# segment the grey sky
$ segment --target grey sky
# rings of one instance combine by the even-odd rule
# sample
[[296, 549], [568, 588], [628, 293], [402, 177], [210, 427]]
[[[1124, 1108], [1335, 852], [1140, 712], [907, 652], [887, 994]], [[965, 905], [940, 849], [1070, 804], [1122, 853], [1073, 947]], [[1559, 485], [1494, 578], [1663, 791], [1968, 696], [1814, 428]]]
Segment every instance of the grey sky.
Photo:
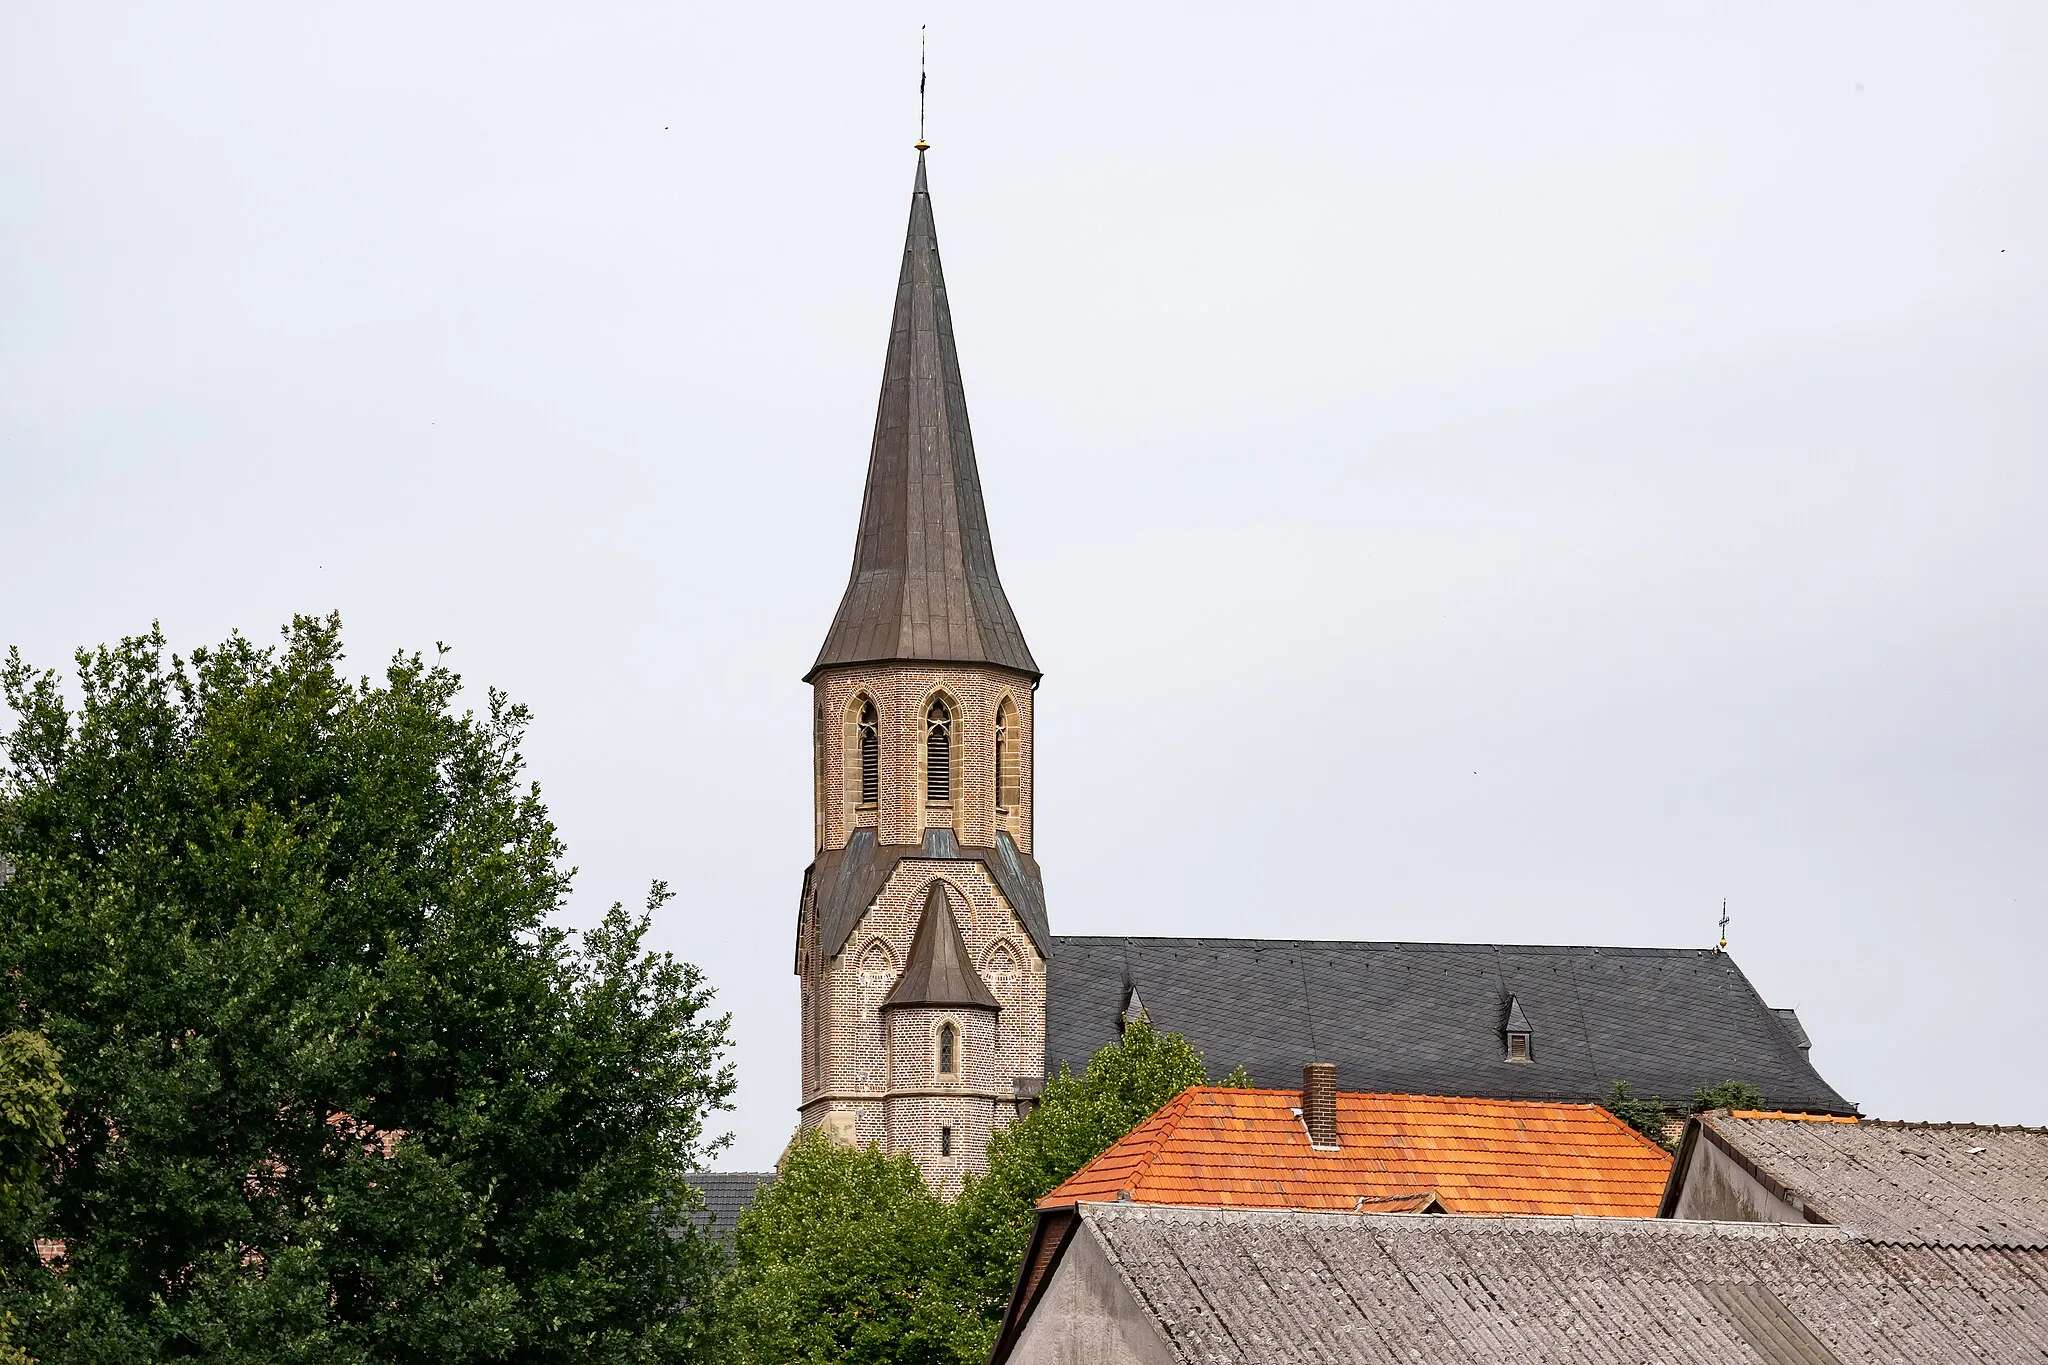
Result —
[[2048, 536], [2048, 8], [2035, 3], [1189, 6], [962, 6], [28, 5], [0, 8], [0, 637], [45, 662], [160, 620], [180, 647], [338, 607], [359, 667], [445, 639], [471, 683], [504, 686], [538, 711], [528, 754], [581, 869], [578, 919], [665, 876], [680, 889], [659, 941], [706, 966], [735, 1014], [743, 1085], [732, 1166], [772, 1161], [794, 1123], [797, 1047], [790, 930], [810, 836], [807, 667], [844, 586], [913, 166], [917, 24], [932, 23], [932, 189], [1004, 583], [1041, 665], [1038, 837], [1056, 931], [1706, 945], [1725, 895], [1736, 956], [1771, 1003], [1800, 1008], [1822, 1073], [1876, 1115], [2048, 1123], [2040, 974], [2048, 949]]

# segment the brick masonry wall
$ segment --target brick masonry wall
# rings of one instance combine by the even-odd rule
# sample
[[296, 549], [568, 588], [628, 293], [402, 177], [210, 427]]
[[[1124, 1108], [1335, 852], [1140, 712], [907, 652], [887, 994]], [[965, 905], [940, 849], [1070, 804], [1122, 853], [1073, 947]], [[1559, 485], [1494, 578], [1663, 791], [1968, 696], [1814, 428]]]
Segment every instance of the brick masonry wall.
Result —
[[[1029, 678], [997, 668], [886, 665], [833, 670], [814, 681], [815, 797], [818, 848], [843, 847], [854, 828], [873, 825], [882, 844], [918, 843], [927, 827], [952, 827], [963, 844], [992, 847], [997, 827], [1007, 829], [1023, 851], [1032, 853], [1033, 693]], [[923, 717], [933, 695], [942, 692], [956, 704], [952, 750], [953, 798], [949, 808], [933, 808], [925, 801]], [[880, 799], [873, 810], [860, 809], [857, 762], [849, 764], [848, 730], [856, 696], [874, 700], [878, 715]], [[1016, 708], [1019, 806], [1005, 815], [997, 812], [995, 733], [997, 709], [1006, 696]]]
[[[815, 1127], [833, 1113], [853, 1114], [855, 1140], [915, 1156], [936, 1190], [951, 1196], [966, 1171], [984, 1169], [990, 1131], [1014, 1115], [1014, 1081], [1044, 1074], [1046, 972], [1026, 930], [980, 863], [914, 860], [900, 864], [837, 958], [821, 960], [813, 917], [805, 915], [800, 956], [805, 1068], [802, 1124]], [[929, 886], [941, 879], [971, 960], [1004, 1008], [992, 1015], [986, 1010], [878, 1009], [905, 963]], [[935, 1029], [948, 1018], [961, 1029], [961, 1071], [957, 1081], [936, 1077]], [[939, 1155], [939, 1127], [954, 1127], [952, 1157]]]

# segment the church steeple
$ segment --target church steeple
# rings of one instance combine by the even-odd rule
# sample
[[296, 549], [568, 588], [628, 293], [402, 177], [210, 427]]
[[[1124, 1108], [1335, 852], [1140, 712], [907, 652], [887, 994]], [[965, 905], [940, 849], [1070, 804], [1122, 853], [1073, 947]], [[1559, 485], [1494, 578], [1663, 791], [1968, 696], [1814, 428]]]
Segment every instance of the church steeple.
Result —
[[927, 184], [924, 152], [920, 149], [851, 579], [807, 682], [826, 669], [845, 665], [901, 661], [983, 664], [1039, 675], [997, 573], [977, 469]]

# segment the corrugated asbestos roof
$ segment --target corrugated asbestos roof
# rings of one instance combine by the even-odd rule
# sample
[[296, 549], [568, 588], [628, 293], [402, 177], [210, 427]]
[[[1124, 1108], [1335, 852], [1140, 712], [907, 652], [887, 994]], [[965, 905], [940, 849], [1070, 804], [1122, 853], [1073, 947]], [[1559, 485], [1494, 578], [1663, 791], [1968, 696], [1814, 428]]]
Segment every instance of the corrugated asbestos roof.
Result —
[[[1256, 1085], [1293, 1087], [1306, 1060], [1332, 1060], [1340, 1088], [1352, 1091], [1602, 1102], [1617, 1079], [1630, 1082], [1634, 1095], [1686, 1104], [1699, 1087], [1735, 1078], [1757, 1086], [1771, 1107], [1849, 1114], [1854, 1106], [1819, 1076], [1778, 1015], [1766, 1006], [1730, 956], [1708, 950], [1175, 938], [1055, 937], [1049, 967], [1048, 1066], [1081, 1069], [1096, 1051], [1117, 1039], [1119, 1015], [1135, 988], [1154, 1027], [1183, 1034], [1203, 1055], [1213, 1076], [1243, 1064]], [[1508, 1062], [1503, 1025], [1510, 996], [1518, 1001], [1532, 1030], [1532, 1064]]]
[[1039, 1202], [1041, 1207], [1128, 1197], [1136, 1203], [1358, 1211], [1362, 1201], [1414, 1198], [1432, 1191], [1449, 1213], [1653, 1216], [1657, 1210], [1671, 1164], [1669, 1154], [1596, 1106], [1340, 1092], [1337, 1096], [1338, 1149], [1315, 1150], [1299, 1116], [1300, 1092], [1197, 1087], [1187, 1090]]
[[961, 1006], [996, 1010], [1002, 1007], [975, 970], [950, 905], [944, 882], [933, 882], [913, 938], [905, 968], [880, 1007], [884, 1009], [918, 1006]]
[[775, 1172], [706, 1171], [689, 1173], [685, 1178], [688, 1184], [697, 1189], [704, 1198], [705, 1210], [695, 1219], [699, 1225], [722, 1237], [730, 1237], [740, 1214], [760, 1191], [775, 1180]]
[[991, 664], [1038, 677], [1038, 671], [998, 577], [978, 474], [922, 155], [920, 151], [850, 582], [807, 681], [825, 668], [866, 662], [917, 660]]
[[1701, 1127], [1751, 1171], [1795, 1197], [1811, 1216], [1881, 1240], [1961, 1246], [1995, 1246], [2048, 1250], [2048, 1130], [1980, 1125], [1862, 1121], [1845, 1123], [1749, 1112], [1715, 1112], [1698, 1116]]
[[856, 829], [844, 848], [821, 851], [805, 878], [803, 896], [813, 898], [824, 954], [836, 957], [901, 862], [909, 860], [980, 862], [1023, 922], [1041, 956], [1049, 955], [1053, 944], [1047, 926], [1044, 889], [1037, 863], [1019, 850], [1008, 832], [999, 830], [995, 848], [959, 845], [951, 829], [927, 829], [922, 845], [879, 845], [871, 828]]
[[[1889, 1365], [2041, 1361], [2048, 1338], [2048, 1253], [1884, 1244], [1831, 1228], [1610, 1219], [1561, 1220], [1189, 1210], [1113, 1204], [1081, 1206], [1079, 1236], [1093, 1234], [1177, 1359], [1186, 1362], [1402, 1362], [1406, 1365], [1549, 1362], [1703, 1365], [1762, 1360], [1770, 1365], [1812, 1365], [1833, 1360]], [[1016, 1335], [1006, 1331], [999, 1361]]]

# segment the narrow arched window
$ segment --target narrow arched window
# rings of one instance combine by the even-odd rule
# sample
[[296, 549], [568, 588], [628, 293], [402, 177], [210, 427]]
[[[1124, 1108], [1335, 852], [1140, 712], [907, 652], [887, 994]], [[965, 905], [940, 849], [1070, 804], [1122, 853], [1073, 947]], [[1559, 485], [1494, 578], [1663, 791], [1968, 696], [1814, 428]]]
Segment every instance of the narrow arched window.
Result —
[[879, 788], [879, 757], [878, 716], [872, 700], [864, 700], [857, 721], [857, 734], [859, 773], [859, 802], [866, 807], [878, 804]]
[[1016, 709], [1007, 696], [999, 705], [995, 732], [994, 767], [998, 809], [1005, 812], [1016, 810], [1021, 801], [1019, 775], [1019, 740]]
[[957, 1028], [950, 1022], [942, 1025], [939, 1031], [938, 1044], [938, 1072], [943, 1076], [957, 1076]]
[[951, 802], [951, 744], [953, 719], [951, 710], [942, 698], [934, 698], [927, 710], [926, 760], [927, 800], [933, 802]]

